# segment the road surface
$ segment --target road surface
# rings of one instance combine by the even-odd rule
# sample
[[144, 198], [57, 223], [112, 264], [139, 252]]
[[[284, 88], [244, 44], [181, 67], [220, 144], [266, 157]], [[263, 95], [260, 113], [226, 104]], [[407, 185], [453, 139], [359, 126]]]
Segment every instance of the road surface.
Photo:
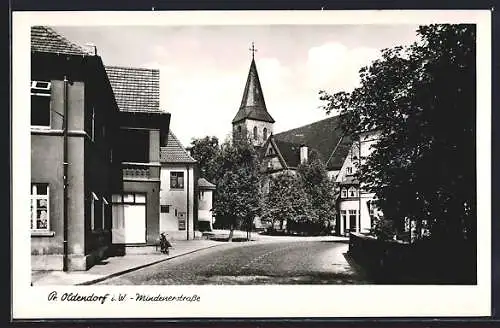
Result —
[[169, 260], [104, 281], [98, 284], [107, 285], [214, 285], [221, 284], [225, 285], [284, 284], [359, 284], [368, 283], [346, 261], [344, 254], [347, 250], [348, 245], [342, 242], [320, 241], [281, 241], [277, 242], [233, 242]]

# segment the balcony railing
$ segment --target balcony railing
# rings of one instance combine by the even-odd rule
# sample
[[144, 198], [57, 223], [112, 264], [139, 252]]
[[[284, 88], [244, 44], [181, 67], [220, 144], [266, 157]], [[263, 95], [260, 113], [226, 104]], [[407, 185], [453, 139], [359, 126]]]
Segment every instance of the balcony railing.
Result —
[[159, 174], [160, 164], [154, 163], [131, 163], [125, 162], [127, 163], [122, 163], [122, 169], [123, 179], [138, 180], [144, 180], [159, 179]]

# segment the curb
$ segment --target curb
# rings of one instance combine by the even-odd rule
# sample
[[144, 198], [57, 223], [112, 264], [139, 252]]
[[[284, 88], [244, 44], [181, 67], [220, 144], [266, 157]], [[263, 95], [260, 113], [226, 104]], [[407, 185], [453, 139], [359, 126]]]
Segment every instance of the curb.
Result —
[[203, 250], [219, 246], [221, 245], [213, 245], [197, 249], [184, 253], [169, 257], [142, 265], [117, 272], [113, 273], [109, 275], [91, 280], [76, 284], [74, 285], [77, 286], [92, 285], [121, 275], [129, 273], [140, 269], [160, 263], [166, 261], [182, 256], [194, 253]]

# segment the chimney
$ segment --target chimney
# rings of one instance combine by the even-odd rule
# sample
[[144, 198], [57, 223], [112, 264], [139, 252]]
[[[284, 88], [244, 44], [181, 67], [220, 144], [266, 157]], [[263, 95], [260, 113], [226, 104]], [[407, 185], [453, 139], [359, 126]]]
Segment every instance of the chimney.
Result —
[[300, 148], [300, 163], [302, 164], [307, 163], [308, 159], [308, 147], [305, 145], [301, 145]]
[[91, 50], [93, 56], [97, 56], [97, 48], [95, 44], [91, 43], [86, 43], [85, 45], [90, 52]]

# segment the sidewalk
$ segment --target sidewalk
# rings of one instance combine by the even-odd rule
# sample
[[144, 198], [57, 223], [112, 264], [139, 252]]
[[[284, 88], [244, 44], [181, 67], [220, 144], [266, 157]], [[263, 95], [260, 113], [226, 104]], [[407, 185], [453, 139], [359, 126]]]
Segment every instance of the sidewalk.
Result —
[[110, 257], [95, 265], [86, 271], [75, 271], [71, 272], [53, 271], [32, 271], [32, 282], [33, 286], [44, 285], [89, 285], [116, 276], [180, 256], [224, 244], [222, 243], [209, 240], [191, 240], [189, 241], [175, 241], [173, 248], [170, 249], [170, 255], [160, 254], [134, 254], [114, 257]]

